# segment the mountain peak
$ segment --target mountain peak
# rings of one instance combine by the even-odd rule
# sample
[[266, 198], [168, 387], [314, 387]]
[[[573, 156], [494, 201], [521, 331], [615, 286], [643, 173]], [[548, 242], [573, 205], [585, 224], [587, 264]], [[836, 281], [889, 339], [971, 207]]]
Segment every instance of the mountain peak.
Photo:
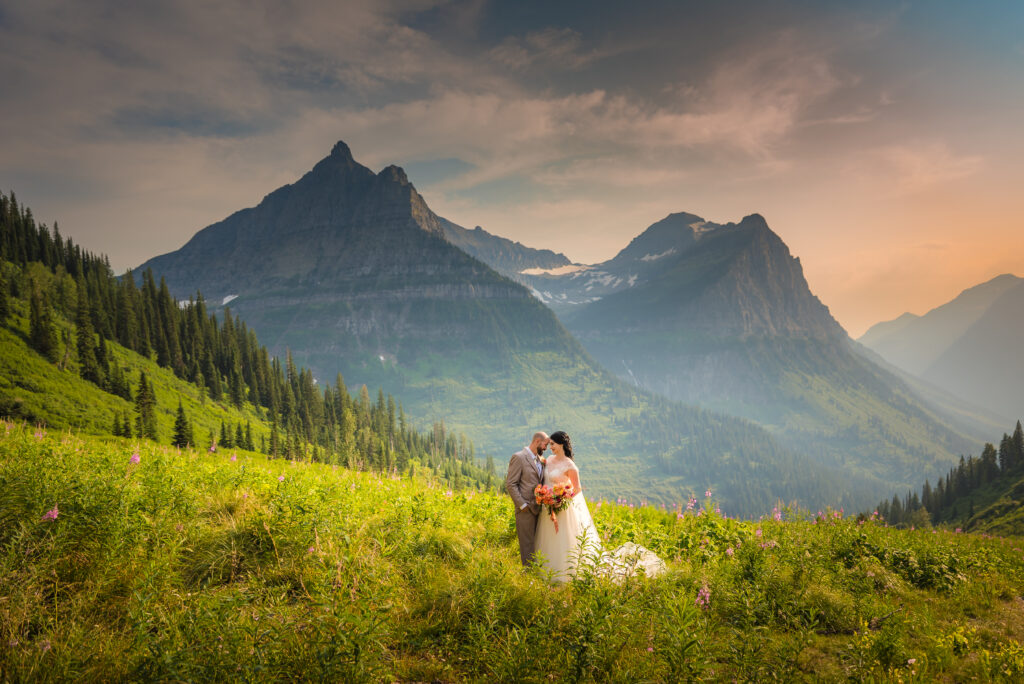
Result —
[[378, 177], [396, 182], [401, 185], [410, 185], [409, 181], [404, 169], [395, 165], [389, 165], [379, 172]]
[[337, 159], [348, 160], [354, 160], [349, 146], [343, 141], [339, 140], [333, 147], [331, 151], [330, 156]]

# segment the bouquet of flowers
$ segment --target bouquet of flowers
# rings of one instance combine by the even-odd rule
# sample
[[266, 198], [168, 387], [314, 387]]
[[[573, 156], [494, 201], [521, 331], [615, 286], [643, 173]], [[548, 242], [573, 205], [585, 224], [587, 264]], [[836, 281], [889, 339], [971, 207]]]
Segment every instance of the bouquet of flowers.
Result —
[[575, 492], [571, 481], [550, 486], [542, 485], [537, 485], [534, 492], [536, 503], [543, 505], [547, 507], [550, 518], [554, 524], [556, 533], [558, 532], [558, 526], [556, 513], [563, 511], [568, 507]]

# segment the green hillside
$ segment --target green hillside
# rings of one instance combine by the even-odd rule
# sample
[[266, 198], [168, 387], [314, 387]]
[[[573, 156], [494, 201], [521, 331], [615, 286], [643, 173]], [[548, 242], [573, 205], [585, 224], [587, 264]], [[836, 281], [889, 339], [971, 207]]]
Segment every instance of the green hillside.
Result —
[[4, 681], [586, 681], [1019, 681], [1024, 675], [1024, 540], [942, 532], [900, 530], [823, 513], [813, 520], [790, 511], [760, 523], [722, 519], [709, 499], [699, 514], [590, 502], [607, 547], [633, 541], [653, 549], [669, 562], [666, 575], [615, 582], [595, 574], [555, 587], [539, 571], [521, 572], [508, 498], [486, 493], [453, 493], [424, 479], [389, 477], [238, 452], [237, 458], [120, 439], [38, 431], [29, 425], [0, 421], [0, 596], [0, 678]]
[[991, 443], [986, 443], [978, 456], [961, 457], [960, 462], [933, 485], [926, 480], [919, 495], [915, 492], [909, 492], [902, 498], [896, 496], [879, 504], [878, 511], [893, 524], [904, 527], [937, 524], [979, 532], [1020, 535], [1024, 534], [1024, 430], [1019, 420], [1012, 433], [1004, 433], [998, 447]]
[[[29, 321], [19, 310], [0, 330], [0, 415], [21, 419], [56, 430], [72, 429], [98, 435], [109, 435], [116, 415], [120, 421], [125, 414], [134, 419], [134, 403], [104, 390], [80, 377], [78, 364], [72, 355], [63, 369], [45, 359], [28, 345]], [[269, 428], [250, 404], [240, 407], [210, 400], [202, 389], [183, 381], [154, 362], [110, 342], [108, 348], [111, 358], [135, 383], [143, 371], [154, 387], [159, 442], [170, 443], [179, 399], [192, 425], [197, 444], [209, 446], [211, 434], [219, 437], [222, 423], [232, 426], [250, 426], [254, 443], [259, 444], [269, 438]], [[59, 325], [61, 336], [74, 337], [74, 327], [63, 320]], [[16, 301], [15, 310], [27, 308], [24, 302]]]

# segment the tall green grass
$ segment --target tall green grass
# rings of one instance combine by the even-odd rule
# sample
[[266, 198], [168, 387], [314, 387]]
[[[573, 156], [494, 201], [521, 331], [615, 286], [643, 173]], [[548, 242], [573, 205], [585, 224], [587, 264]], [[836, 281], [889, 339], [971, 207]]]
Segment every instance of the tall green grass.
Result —
[[670, 565], [665, 576], [614, 581], [596, 574], [554, 586], [539, 569], [520, 570], [510, 502], [500, 495], [452, 491], [424, 479], [391, 479], [324, 465], [277, 461], [241, 451], [210, 454], [5, 422], [0, 428], [0, 681], [559, 681], [965, 680], [1017, 680], [1024, 675], [1024, 556], [1022, 540], [931, 530], [894, 530], [877, 521], [779, 511], [780, 520], [741, 522], [717, 515], [711, 498], [688, 511], [591, 502], [594, 517], [608, 548], [632, 541], [656, 550]]

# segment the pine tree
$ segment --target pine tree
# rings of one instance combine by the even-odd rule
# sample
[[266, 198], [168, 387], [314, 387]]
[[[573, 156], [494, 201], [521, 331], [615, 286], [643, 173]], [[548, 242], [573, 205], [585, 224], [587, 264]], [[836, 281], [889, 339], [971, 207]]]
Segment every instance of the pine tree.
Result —
[[122, 421], [121, 425], [122, 429], [122, 436], [129, 438], [132, 437], [132, 433], [130, 415], [126, 410], [122, 417]]
[[276, 415], [272, 419], [269, 449], [269, 455], [273, 458], [277, 458], [281, 455], [280, 453], [281, 449], [277, 426]]
[[122, 436], [122, 430], [120, 422], [120, 417], [119, 413], [115, 412], [114, 414], [112, 427], [111, 432], [114, 436]]
[[143, 371], [140, 376], [139, 387], [136, 393], [136, 433], [139, 437], [157, 440], [157, 429], [155, 413], [156, 400], [152, 388]]
[[193, 443], [192, 428], [185, 414], [181, 401], [179, 401], [172, 440], [172, 445], [183, 449]]
[[1012, 438], [1014, 454], [1014, 468], [1016, 469], [1024, 465], [1024, 431], [1022, 428], [1021, 421], [1018, 419]]
[[244, 439], [244, 448], [249, 451], [254, 451], [255, 447], [252, 436], [251, 425], [247, 420], [246, 425]]
[[88, 298], [84, 281], [80, 281], [78, 288], [78, 295], [75, 321], [76, 325], [77, 349], [81, 377], [97, 385], [102, 385], [103, 381], [95, 351], [95, 335], [93, 331]]
[[223, 420], [221, 420], [220, 433], [218, 441], [218, 446], [222, 448], [231, 448], [233, 445], [230, 434]]
[[49, 361], [56, 362], [59, 356], [59, 345], [56, 330], [53, 324], [51, 309], [41, 293], [34, 288], [30, 297], [30, 343], [32, 347]]
[[3, 260], [0, 260], [0, 325], [4, 325], [10, 314], [9, 294], [9, 290], [3, 267]]

